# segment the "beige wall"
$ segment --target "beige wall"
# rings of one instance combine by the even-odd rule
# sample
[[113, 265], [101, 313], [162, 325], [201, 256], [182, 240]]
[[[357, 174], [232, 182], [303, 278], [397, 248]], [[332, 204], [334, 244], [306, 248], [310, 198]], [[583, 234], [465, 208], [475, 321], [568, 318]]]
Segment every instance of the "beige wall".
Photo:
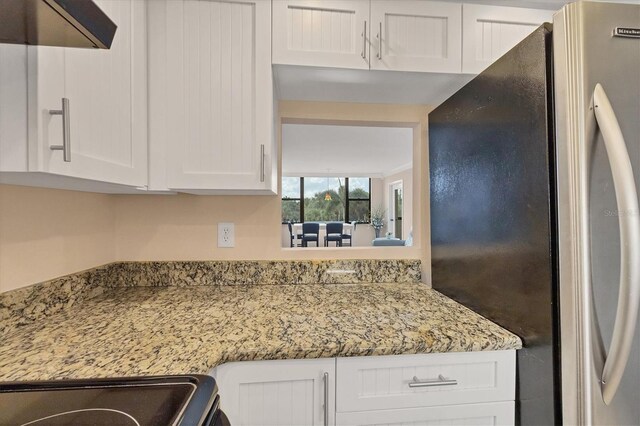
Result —
[[[259, 260], [272, 259], [319, 259], [342, 258], [419, 258], [420, 251], [416, 249], [361, 247], [347, 248], [312, 248], [299, 249], [281, 248], [282, 228], [280, 218], [280, 199], [276, 197], [264, 197], [170, 195], [154, 197], [117, 196], [117, 216], [116, 237], [117, 257], [121, 260], [193, 260], [216, 259], [234, 260], [247, 259]], [[233, 222], [235, 227], [236, 248], [217, 248], [217, 222]]]
[[[423, 260], [425, 281], [430, 283], [430, 240], [426, 220], [414, 224], [415, 247], [309, 248], [304, 250], [281, 248], [280, 196], [218, 196], [172, 195], [106, 195], [33, 188], [0, 186], [0, 292], [116, 260], [298, 259], [363, 258], [419, 258]], [[420, 177], [427, 169], [426, 136], [428, 107], [365, 104], [281, 102], [279, 108], [282, 122], [322, 122], [328, 124], [392, 125], [414, 127], [414, 160], [413, 181], [414, 217], [426, 217], [428, 203], [425, 179]], [[217, 248], [217, 222], [235, 222], [236, 248]], [[278, 128], [278, 145], [281, 134]]]
[[0, 293], [70, 273], [79, 271], [115, 260], [115, 201], [109, 195], [5, 185], [0, 185]]
[[[424, 258], [427, 248], [420, 245], [426, 236], [422, 235], [413, 248], [395, 247], [311, 248], [299, 249], [283, 248], [279, 196], [195, 196], [182, 194], [148, 196], [126, 195], [116, 196], [116, 242], [117, 258], [123, 260], [136, 260], [269, 259], [295, 259], [366, 258], [386, 257], [391, 258]], [[354, 124], [415, 127], [414, 158], [422, 159], [421, 152], [425, 142], [427, 107], [361, 104], [303, 102], [280, 102], [279, 109], [282, 122], [337, 124]], [[233, 222], [235, 226], [236, 248], [217, 248], [217, 222]], [[418, 160], [416, 169], [421, 170], [425, 166]], [[426, 207], [426, 202], [422, 202], [422, 208]]]

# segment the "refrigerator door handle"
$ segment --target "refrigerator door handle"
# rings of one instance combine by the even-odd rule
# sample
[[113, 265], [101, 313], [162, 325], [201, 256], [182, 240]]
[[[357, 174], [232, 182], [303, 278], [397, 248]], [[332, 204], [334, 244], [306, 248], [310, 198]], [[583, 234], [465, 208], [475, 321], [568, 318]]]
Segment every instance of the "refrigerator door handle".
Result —
[[602, 86], [598, 83], [594, 89], [592, 106], [597, 124], [602, 134], [612, 173], [618, 211], [620, 239], [620, 279], [617, 310], [611, 343], [605, 362], [602, 375], [602, 392], [604, 403], [609, 405], [614, 397], [623, 375], [630, 353], [636, 326], [640, 301], [640, 214], [638, 204], [638, 197], [631, 163], [624, 138], [614, 111]]

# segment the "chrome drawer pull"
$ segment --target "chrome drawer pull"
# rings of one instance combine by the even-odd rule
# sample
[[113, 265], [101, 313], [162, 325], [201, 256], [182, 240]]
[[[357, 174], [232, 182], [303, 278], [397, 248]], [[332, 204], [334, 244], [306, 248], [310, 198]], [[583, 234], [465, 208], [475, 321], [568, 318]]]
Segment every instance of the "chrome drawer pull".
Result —
[[377, 58], [380, 60], [382, 60], [382, 22], [380, 22], [379, 25], [379, 31], [377, 36], [378, 40], [378, 49]]
[[323, 402], [324, 417], [323, 422], [324, 426], [328, 426], [329, 424], [329, 405], [328, 407], [329, 401], [329, 374], [325, 371], [323, 375], [324, 393], [324, 404]]
[[265, 145], [261, 143], [260, 147], [261, 151], [260, 152], [260, 162], [261, 160], [260, 169], [260, 182], [264, 182], [265, 180]]
[[361, 57], [366, 60], [366, 56], [367, 38], [367, 22], [365, 19], [364, 24], [364, 28], [362, 34], [363, 42], [363, 46], [361, 54]]
[[51, 145], [50, 148], [52, 150], [63, 150], [63, 158], [64, 162], [71, 162], [71, 152], [70, 129], [70, 114], [69, 99], [65, 98], [62, 98], [62, 108], [59, 110], [49, 110], [49, 115], [58, 115], [62, 116], [63, 144], [61, 145]]
[[410, 388], [423, 387], [449, 386], [458, 384], [457, 380], [453, 379], [446, 379], [443, 375], [439, 375], [437, 379], [423, 380], [419, 380], [415, 375], [412, 380], [408, 384]]

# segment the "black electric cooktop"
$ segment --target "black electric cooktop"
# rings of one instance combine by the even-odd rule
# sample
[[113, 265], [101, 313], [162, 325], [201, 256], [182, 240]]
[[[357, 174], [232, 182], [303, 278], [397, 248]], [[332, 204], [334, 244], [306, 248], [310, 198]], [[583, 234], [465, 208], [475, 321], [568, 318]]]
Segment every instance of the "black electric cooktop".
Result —
[[195, 376], [175, 376], [111, 379], [0, 383], [0, 425], [60, 426], [65, 425], [120, 425], [124, 426], [187, 425], [207, 424], [216, 413], [218, 406], [217, 389], [213, 377], [193, 375]]

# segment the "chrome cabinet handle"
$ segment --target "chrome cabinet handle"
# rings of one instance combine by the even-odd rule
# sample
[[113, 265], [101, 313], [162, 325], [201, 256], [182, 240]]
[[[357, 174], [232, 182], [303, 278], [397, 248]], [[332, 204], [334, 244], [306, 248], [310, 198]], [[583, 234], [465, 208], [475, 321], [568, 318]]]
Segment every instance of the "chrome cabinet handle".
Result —
[[260, 173], [260, 182], [264, 182], [265, 180], [265, 145], [261, 143], [260, 150], [261, 148], [260, 155], [261, 160]]
[[361, 54], [362, 58], [366, 60], [366, 38], [367, 26], [367, 22], [365, 19], [364, 23], [364, 27], [362, 35], [363, 41], [363, 47], [362, 52]]
[[324, 394], [324, 407], [323, 405], [324, 413], [324, 426], [328, 426], [329, 424], [329, 382], [328, 384], [329, 378], [329, 374], [330, 373], [326, 372], [323, 374]]
[[63, 135], [63, 145], [51, 145], [50, 148], [52, 150], [63, 150], [63, 158], [66, 163], [71, 161], [70, 129], [70, 118], [69, 99], [65, 98], [62, 98], [62, 109], [58, 110], [49, 110], [50, 115], [62, 115]]
[[378, 40], [378, 49], [377, 58], [380, 60], [382, 60], [382, 22], [380, 22], [379, 25], [379, 31], [377, 36]]
[[458, 384], [457, 380], [453, 379], [448, 379], [444, 377], [444, 376], [440, 374], [437, 379], [419, 380], [415, 375], [413, 378], [407, 385], [411, 388], [427, 387], [448, 386], [456, 385]]
[[620, 270], [618, 302], [612, 338], [605, 362], [602, 375], [602, 390], [604, 403], [609, 405], [615, 395], [623, 375], [631, 351], [640, 302], [640, 217], [638, 197], [631, 163], [624, 138], [614, 111], [602, 86], [597, 83], [593, 95], [593, 109], [596, 123], [602, 134], [612, 174], [618, 210], [620, 241]]

